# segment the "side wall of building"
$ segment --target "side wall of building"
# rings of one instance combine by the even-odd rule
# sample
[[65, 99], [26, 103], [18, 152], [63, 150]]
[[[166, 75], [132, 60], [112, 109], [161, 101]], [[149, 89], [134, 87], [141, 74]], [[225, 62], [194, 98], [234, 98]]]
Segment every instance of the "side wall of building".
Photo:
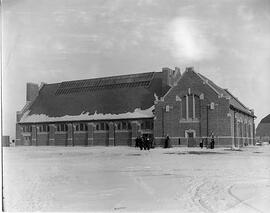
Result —
[[[100, 122], [82, 122], [78, 123], [88, 127], [83, 130], [76, 130], [74, 123], [63, 123], [59, 124], [55, 123], [45, 124], [17, 124], [21, 137], [17, 141], [16, 145], [43, 146], [134, 146], [136, 137], [140, 136], [144, 134], [153, 134], [153, 118], [149, 119], [132, 120], [116, 121], [117, 122], [109, 121], [102, 121], [104, 126], [100, 130]], [[146, 121], [152, 125], [149, 126], [143, 125]], [[65, 126], [62, 128], [56, 127], [60, 125]], [[47, 128], [40, 128], [45, 126]], [[125, 123], [125, 126], [122, 124]]]
[[253, 117], [250, 116], [240, 112], [234, 109], [230, 109], [230, 114], [229, 112], [231, 123], [231, 129], [233, 137], [233, 146], [236, 147], [241, 147], [249, 145], [255, 145], [255, 141], [254, 136], [255, 138], [254, 132], [254, 128], [255, 126]]

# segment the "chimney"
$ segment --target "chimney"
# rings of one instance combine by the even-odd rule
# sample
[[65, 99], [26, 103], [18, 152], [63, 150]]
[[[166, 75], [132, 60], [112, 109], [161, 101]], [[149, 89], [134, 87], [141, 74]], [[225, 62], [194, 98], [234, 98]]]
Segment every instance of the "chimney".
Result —
[[176, 82], [180, 79], [181, 75], [181, 73], [180, 68], [176, 67], [175, 68], [174, 70], [173, 70], [169, 68], [162, 68], [163, 78], [163, 84], [166, 85], [170, 86], [170, 87], [174, 86]]
[[162, 76], [163, 74], [162, 80], [163, 78], [162, 83], [164, 87], [169, 86], [171, 87], [172, 86], [171, 77], [173, 74], [173, 70], [170, 69], [170, 68], [164, 67], [166, 68], [162, 68]]
[[26, 102], [29, 103], [27, 102], [32, 102], [38, 95], [39, 91], [39, 87], [38, 84], [31, 83], [27, 83], [26, 88]]
[[43, 86], [47, 84], [48, 83], [42, 82], [41, 83], [39, 87], [39, 90], [42, 89]]
[[22, 112], [20, 111], [16, 111], [16, 122], [19, 122], [22, 116]]
[[176, 84], [178, 80], [179, 80], [181, 76], [181, 72], [179, 67], [175, 67], [174, 76], [174, 84]]

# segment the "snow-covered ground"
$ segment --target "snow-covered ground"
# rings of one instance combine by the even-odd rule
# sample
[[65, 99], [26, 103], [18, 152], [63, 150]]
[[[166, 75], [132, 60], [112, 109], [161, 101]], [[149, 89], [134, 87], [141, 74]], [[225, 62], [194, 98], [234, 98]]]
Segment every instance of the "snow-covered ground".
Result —
[[4, 178], [5, 210], [10, 211], [107, 211], [115, 212], [138, 211], [211, 212], [270, 212], [270, 145], [260, 147], [250, 147], [244, 148], [240, 151], [233, 151], [222, 148], [210, 150], [195, 148], [176, 148], [166, 149], [158, 148], [148, 151], [142, 151], [129, 147], [10, 147], [4, 149]]

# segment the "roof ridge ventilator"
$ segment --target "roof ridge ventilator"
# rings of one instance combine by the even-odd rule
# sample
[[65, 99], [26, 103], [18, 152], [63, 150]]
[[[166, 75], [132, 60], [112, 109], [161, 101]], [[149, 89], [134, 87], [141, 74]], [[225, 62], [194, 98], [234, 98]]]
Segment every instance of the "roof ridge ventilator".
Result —
[[97, 78], [84, 80], [70, 81], [61, 82], [58, 88], [55, 93], [57, 95], [63, 95], [77, 93], [93, 92], [95, 91], [107, 89], [123, 88], [134, 87], [149, 87], [150, 83], [154, 76], [154, 72], [150, 72], [148, 73], [125, 75], [111, 77]]

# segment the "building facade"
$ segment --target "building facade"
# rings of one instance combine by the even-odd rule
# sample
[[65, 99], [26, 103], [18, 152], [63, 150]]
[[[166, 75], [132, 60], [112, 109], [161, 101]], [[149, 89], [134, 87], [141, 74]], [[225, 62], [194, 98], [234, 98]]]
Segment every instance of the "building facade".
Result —
[[252, 145], [254, 141], [254, 112], [246, 107], [227, 90], [221, 88], [199, 73], [195, 72], [193, 68], [187, 68], [182, 75], [179, 68], [172, 69], [163, 68], [161, 72], [152, 72], [75, 81], [70, 81], [53, 84], [43, 84], [40, 88], [34, 84], [27, 84], [27, 102], [25, 107], [17, 113], [16, 136], [16, 145], [24, 145], [45, 146], [49, 145], [70, 146], [80, 145], [85, 146], [93, 146], [97, 145], [114, 146], [120, 145], [133, 146], [136, 137], [141, 135], [151, 138], [157, 146], [162, 146], [164, 142], [164, 137], [168, 135], [171, 139], [172, 146], [197, 146], [200, 140], [205, 139], [212, 134], [216, 139], [216, 146], [237, 146]]

